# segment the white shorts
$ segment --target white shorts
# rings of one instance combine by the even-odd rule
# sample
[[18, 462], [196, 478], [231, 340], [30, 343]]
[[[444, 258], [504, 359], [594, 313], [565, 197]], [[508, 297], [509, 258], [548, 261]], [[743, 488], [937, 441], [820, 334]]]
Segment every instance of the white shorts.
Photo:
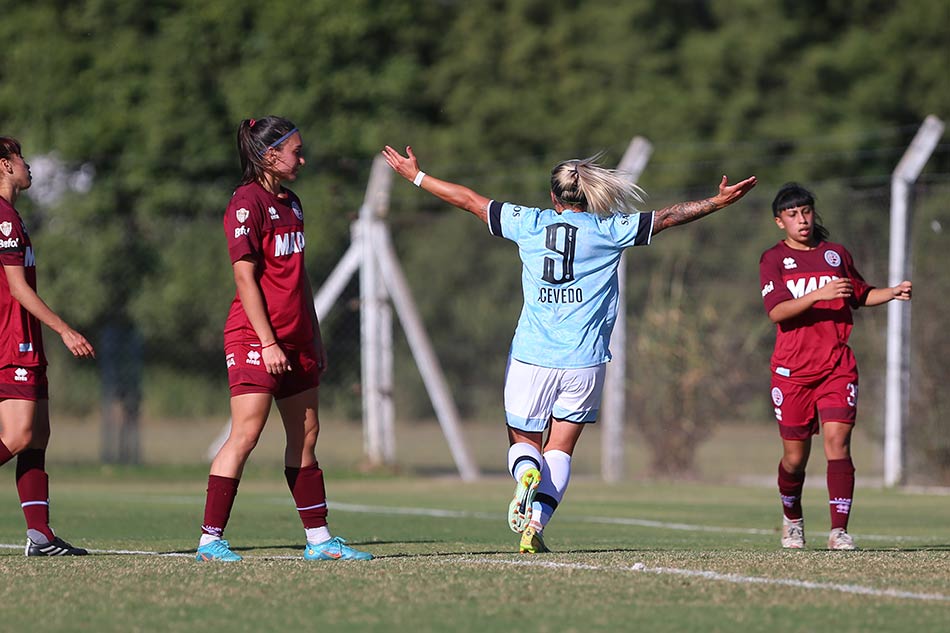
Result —
[[576, 369], [555, 369], [526, 364], [509, 357], [506, 372], [504, 396], [507, 425], [512, 428], [529, 432], [543, 432], [547, 427], [551, 417], [577, 423], [595, 423], [601, 403], [606, 364]]

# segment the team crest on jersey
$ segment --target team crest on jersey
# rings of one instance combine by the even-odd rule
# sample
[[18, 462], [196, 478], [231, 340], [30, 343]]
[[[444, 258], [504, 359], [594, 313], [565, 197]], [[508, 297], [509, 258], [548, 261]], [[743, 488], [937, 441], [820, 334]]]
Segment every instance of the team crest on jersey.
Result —
[[824, 258], [827, 263], [831, 266], [836, 267], [841, 264], [841, 257], [835, 251], [831, 250], [827, 250], [824, 254]]
[[270, 219], [275, 220], [279, 219], [279, 215], [275, 207], [271, 206], [269, 208], [268, 206], [268, 211]]
[[303, 220], [303, 213], [301, 208], [297, 202], [293, 201], [291, 205], [294, 213], [298, 220]]
[[788, 270], [797, 268], [797, 264], [794, 258], [790, 257], [783, 258], [783, 263], [785, 270]]
[[236, 217], [239, 222], [243, 224], [247, 220], [249, 216], [249, 210], [245, 208], [241, 208], [236, 211]]
[[12, 223], [8, 222], [2, 222], [0, 225], [0, 231], [5, 237], [9, 237], [12, 231]]
[[772, 387], [771, 394], [772, 400], [775, 406], [781, 406], [784, 400], [784, 395], [779, 387]]

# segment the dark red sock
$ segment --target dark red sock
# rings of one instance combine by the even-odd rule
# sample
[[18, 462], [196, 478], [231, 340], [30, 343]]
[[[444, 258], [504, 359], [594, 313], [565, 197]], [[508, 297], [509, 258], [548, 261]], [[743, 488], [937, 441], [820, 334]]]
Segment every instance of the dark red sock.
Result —
[[236, 495], [240, 479], [209, 475], [204, 520], [201, 530], [203, 534], [221, 537], [227, 525]]
[[45, 449], [26, 449], [17, 456], [16, 477], [16, 484], [28, 530], [34, 530], [43, 534], [48, 539], [52, 541], [55, 537], [49, 525], [49, 495], [48, 476], [45, 470]]
[[323, 473], [316, 462], [311, 466], [300, 468], [285, 467], [285, 474], [288, 485], [295, 501], [295, 504], [305, 528], [312, 528], [323, 527], [327, 525], [327, 513], [326, 496]]
[[778, 485], [783, 506], [783, 510], [785, 517], [791, 520], [801, 519], [803, 515], [801, 501], [802, 493], [805, 477], [805, 471], [798, 474], [792, 474], [787, 472], [780, 461], [778, 469]]
[[827, 466], [827, 482], [829, 497], [832, 529], [840, 528], [847, 529], [855, 481], [855, 470], [851, 457], [845, 459], [829, 460]]
[[4, 443], [0, 439], [0, 466], [11, 460], [14, 456], [9, 450]]

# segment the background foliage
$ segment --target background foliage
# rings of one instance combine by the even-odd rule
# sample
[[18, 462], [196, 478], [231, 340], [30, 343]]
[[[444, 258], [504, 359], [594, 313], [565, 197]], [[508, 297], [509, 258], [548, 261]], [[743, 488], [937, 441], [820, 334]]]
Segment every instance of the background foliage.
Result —
[[[605, 150], [607, 163], [618, 160], [633, 134], [652, 140], [655, 153], [641, 181], [654, 206], [712, 194], [722, 172], [736, 179], [755, 172], [762, 184], [745, 202], [717, 217], [666, 234], [630, 261], [631, 350], [638, 355], [630, 387], [636, 420], [656, 448], [657, 470], [689, 471], [691, 450], [661, 467], [673, 445], [698, 443], [719, 419], [769, 420], [764, 390], [772, 333], [756, 292], [758, 255], [778, 238], [767, 210], [772, 194], [783, 181], [799, 180], [814, 188], [834, 239], [847, 243], [871, 283], [886, 283], [888, 178], [924, 116], [950, 116], [946, 60], [950, 58], [950, 4], [943, 1], [698, 0], [654, 1], [494, 0], [479, 2], [174, 0], [0, 1], [3, 62], [0, 66], [0, 132], [20, 138], [28, 158], [51, 154], [71, 169], [94, 169], [92, 189], [68, 192], [54, 202], [20, 201], [37, 248], [42, 297], [96, 341], [107, 331], [137, 332], [144, 348], [144, 411], [160, 416], [226, 415], [219, 331], [233, 291], [219, 218], [238, 176], [234, 137], [240, 118], [276, 113], [296, 121], [307, 144], [308, 171], [295, 186], [308, 213], [308, 267], [317, 287], [349, 244], [349, 224], [361, 202], [371, 159], [383, 144], [414, 145], [425, 169], [498, 198], [540, 205], [546, 200], [547, 172], [555, 161]], [[517, 254], [470, 219], [397, 182], [390, 212], [394, 235], [417, 299], [465, 416], [498, 416], [505, 354], [518, 311]], [[946, 238], [950, 153], [944, 142], [924, 170], [915, 223], [914, 450], [933, 477], [950, 481], [950, 446], [943, 439], [948, 336], [941, 325], [946, 309]], [[358, 416], [358, 324], [351, 287], [346, 300], [323, 322], [335, 367], [324, 399], [339, 412]], [[864, 420], [879, 423], [884, 310], [860, 317], [854, 341], [862, 366]], [[53, 353], [54, 393], [76, 413], [95, 411], [99, 369], [71, 365]], [[398, 402], [402, 415], [429, 416], [428, 405], [407, 353], [401, 353]], [[123, 367], [121, 357], [100, 362]]]

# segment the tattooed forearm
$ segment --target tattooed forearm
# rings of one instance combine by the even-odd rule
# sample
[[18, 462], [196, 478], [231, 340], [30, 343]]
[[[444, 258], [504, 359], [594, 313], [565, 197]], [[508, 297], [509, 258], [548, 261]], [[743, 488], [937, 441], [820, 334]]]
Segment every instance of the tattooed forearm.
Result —
[[722, 207], [711, 198], [702, 200], [680, 203], [655, 211], [653, 223], [653, 235], [661, 231], [661, 230], [698, 219], [717, 211]]

